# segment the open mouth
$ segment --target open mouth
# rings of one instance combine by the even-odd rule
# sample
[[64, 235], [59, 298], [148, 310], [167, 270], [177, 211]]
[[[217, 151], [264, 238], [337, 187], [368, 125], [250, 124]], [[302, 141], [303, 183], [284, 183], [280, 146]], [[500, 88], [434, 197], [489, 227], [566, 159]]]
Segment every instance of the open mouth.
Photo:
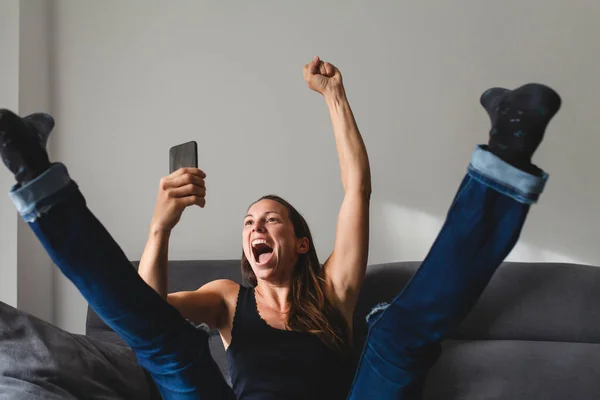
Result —
[[252, 241], [252, 252], [256, 263], [261, 265], [267, 263], [271, 258], [273, 254], [273, 248], [263, 239], [256, 239]]

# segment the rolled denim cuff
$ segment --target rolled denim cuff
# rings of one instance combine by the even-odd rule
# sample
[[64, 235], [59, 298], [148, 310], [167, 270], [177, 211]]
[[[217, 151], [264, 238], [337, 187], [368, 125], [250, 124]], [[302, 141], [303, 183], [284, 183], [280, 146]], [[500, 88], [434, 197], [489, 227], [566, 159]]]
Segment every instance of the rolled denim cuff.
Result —
[[544, 188], [549, 176], [546, 172], [542, 171], [541, 176], [537, 176], [523, 171], [509, 164], [485, 149], [483, 145], [478, 145], [473, 153], [471, 162], [468, 169], [469, 176], [483, 184], [521, 203], [528, 204], [532, 204], [537, 202]]
[[54, 163], [51, 167], [31, 181], [23, 185], [18, 184], [13, 186], [9, 194], [19, 213], [27, 222], [31, 220], [30, 216], [35, 215], [39, 216], [53, 205], [43, 201], [58, 193], [72, 182], [65, 165], [61, 163]]

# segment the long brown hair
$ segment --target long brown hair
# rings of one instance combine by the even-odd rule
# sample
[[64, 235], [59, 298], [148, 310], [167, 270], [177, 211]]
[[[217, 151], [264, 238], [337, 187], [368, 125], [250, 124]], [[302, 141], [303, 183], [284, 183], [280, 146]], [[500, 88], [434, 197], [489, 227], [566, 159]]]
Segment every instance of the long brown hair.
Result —
[[[289, 218], [293, 225], [296, 238], [307, 238], [309, 242], [309, 251], [299, 255], [297, 263], [293, 273], [292, 283], [289, 300], [291, 304], [287, 325], [292, 330], [314, 334], [327, 346], [337, 351], [346, 352], [350, 345], [350, 329], [347, 322], [339, 310], [327, 298], [323, 289], [325, 281], [323, 268], [319, 262], [310, 230], [303, 216], [289, 203], [277, 195], [266, 195], [257, 200], [254, 204], [262, 200], [270, 200], [278, 202], [287, 208]], [[241, 266], [243, 278], [254, 288], [257, 284], [257, 279], [246, 256], [242, 250]]]

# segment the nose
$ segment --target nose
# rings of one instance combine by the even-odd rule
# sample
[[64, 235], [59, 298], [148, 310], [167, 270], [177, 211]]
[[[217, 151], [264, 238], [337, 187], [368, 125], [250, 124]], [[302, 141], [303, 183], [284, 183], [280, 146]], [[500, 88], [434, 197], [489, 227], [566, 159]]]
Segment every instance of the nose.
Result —
[[257, 221], [254, 226], [253, 232], [265, 232], [264, 224], [261, 221]]

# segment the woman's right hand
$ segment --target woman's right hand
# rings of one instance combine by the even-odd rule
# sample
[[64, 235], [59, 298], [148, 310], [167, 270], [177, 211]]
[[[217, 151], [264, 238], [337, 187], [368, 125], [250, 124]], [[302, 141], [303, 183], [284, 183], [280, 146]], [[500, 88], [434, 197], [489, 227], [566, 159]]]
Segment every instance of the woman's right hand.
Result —
[[206, 192], [205, 180], [206, 174], [198, 168], [182, 168], [161, 179], [156, 203], [151, 225], [152, 232], [170, 232], [179, 221], [183, 212], [188, 206], [195, 205], [203, 208], [206, 202], [205, 198]]

